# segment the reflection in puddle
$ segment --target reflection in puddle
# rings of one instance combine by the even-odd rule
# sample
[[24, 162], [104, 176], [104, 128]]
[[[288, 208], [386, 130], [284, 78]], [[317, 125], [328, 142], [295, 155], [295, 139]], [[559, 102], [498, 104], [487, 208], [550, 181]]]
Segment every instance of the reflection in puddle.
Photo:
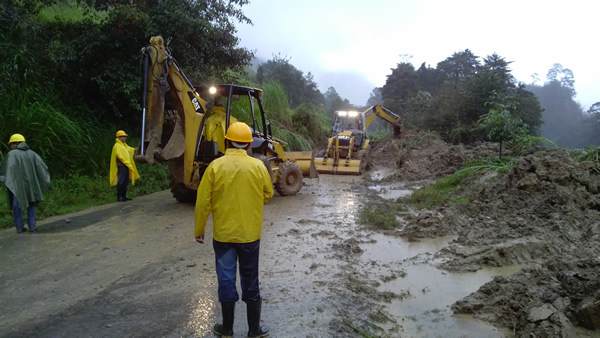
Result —
[[193, 295], [190, 299], [195, 303], [190, 306], [192, 310], [190, 316], [187, 326], [189, 328], [195, 333], [200, 334], [204, 332], [210, 332], [217, 308], [212, 292], [203, 291]]
[[380, 170], [374, 170], [369, 172], [370, 177], [374, 180], [381, 180], [393, 174], [393, 170], [389, 169], [382, 169]]
[[486, 337], [503, 337], [503, 333], [492, 325], [465, 315], [454, 315], [450, 308], [452, 304], [474, 292], [482, 285], [499, 275], [505, 276], [517, 272], [521, 267], [486, 268], [473, 273], [450, 273], [436, 268], [430, 260], [433, 254], [448, 244], [454, 238], [450, 236], [426, 240], [419, 242], [408, 242], [402, 239], [387, 236], [380, 234], [375, 234], [371, 237], [378, 242], [371, 244], [364, 244], [360, 246], [365, 250], [360, 259], [389, 265], [390, 269], [401, 269], [407, 275], [383, 283], [378, 287], [378, 291], [400, 294], [409, 293], [409, 297], [402, 299], [395, 299], [386, 305], [391, 315], [399, 319], [405, 333], [429, 336], [446, 336], [451, 331], [453, 336]]
[[413, 192], [413, 190], [405, 189], [402, 187], [396, 187], [380, 185], [374, 185], [369, 187], [369, 189], [377, 191], [379, 196], [384, 199], [395, 199], [410, 196]]

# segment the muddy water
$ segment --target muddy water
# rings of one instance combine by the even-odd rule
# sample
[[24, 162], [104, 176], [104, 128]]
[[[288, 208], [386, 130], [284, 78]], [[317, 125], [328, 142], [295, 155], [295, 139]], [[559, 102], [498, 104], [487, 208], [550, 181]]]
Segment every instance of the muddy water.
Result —
[[[40, 222], [40, 233], [16, 235], [14, 229], [0, 230], [0, 336], [68, 337], [77, 336], [132, 336], [209, 337], [212, 324], [220, 317], [214, 270], [214, 255], [210, 244], [198, 245], [192, 239], [193, 207], [175, 202], [166, 191], [124, 203], [117, 203]], [[261, 251], [261, 288], [263, 296], [263, 323], [269, 325], [273, 337], [353, 337], [369, 322], [381, 329], [374, 334], [381, 336], [502, 336], [501, 332], [482, 322], [452, 315], [448, 305], [472, 292], [495, 275], [504, 275], [511, 271], [491, 270], [468, 274], [450, 274], [437, 269], [434, 254], [453, 238], [444, 238], [414, 243], [366, 229], [356, 224], [362, 191], [355, 186], [367, 184], [361, 177], [321, 175], [319, 179], [307, 180], [299, 195], [285, 198], [277, 196], [266, 206]], [[237, 305], [234, 329], [238, 338], [247, 332], [245, 309], [242, 302]], [[380, 185], [374, 188], [395, 199], [405, 187]], [[208, 225], [206, 239], [212, 240], [212, 226]], [[373, 308], [388, 320], [373, 315]], [[398, 297], [379, 297], [389, 293]]]
[[403, 271], [403, 277], [384, 282], [377, 288], [381, 292], [403, 292], [407, 298], [393, 300], [387, 306], [390, 313], [402, 322], [402, 330], [406, 335], [415, 336], [447, 336], [449, 331], [454, 336], [493, 337], [503, 337], [504, 333], [487, 324], [467, 316], [453, 316], [450, 306], [456, 301], [472, 293], [495, 276], [501, 275], [505, 276], [518, 271], [520, 267], [509, 267], [482, 270], [472, 273], [448, 273], [436, 268], [437, 261], [431, 258], [433, 254], [444, 247], [453, 237], [446, 237], [422, 241], [417, 243], [405, 242], [399, 242], [382, 235], [375, 235], [376, 244], [365, 245], [361, 260], [368, 262], [375, 261], [379, 264], [392, 270], [397, 269]]

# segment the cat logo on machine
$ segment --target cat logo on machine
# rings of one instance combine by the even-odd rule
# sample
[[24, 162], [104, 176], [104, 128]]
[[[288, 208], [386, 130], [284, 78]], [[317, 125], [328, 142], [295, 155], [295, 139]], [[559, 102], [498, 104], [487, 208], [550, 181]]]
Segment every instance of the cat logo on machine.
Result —
[[194, 97], [192, 100], [192, 103], [194, 106], [195, 111], [197, 112], [201, 111], [201, 106], [197, 98]]
[[189, 97], [196, 113], [205, 113], [203, 108], [197, 96], [195, 96], [192, 92], [188, 92]]

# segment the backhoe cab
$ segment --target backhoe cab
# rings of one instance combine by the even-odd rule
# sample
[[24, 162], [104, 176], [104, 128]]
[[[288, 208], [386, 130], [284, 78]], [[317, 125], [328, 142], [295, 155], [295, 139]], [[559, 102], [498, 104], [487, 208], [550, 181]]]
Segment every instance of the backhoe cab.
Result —
[[332, 129], [332, 134], [328, 141], [327, 148], [322, 157], [315, 158], [315, 164], [318, 172], [328, 174], [337, 174], [360, 175], [370, 168], [371, 160], [371, 154], [367, 132], [368, 127], [377, 116], [392, 124], [394, 128], [394, 136], [399, 137], [403, 127], [401, 117], [378, 104], [369, 108], [363, 112], [351, 111], [338, 111], [334, 112], [334, 119]]
[[230, 124], [238, 120], [247, 122], [253, 131], [253, 141], [249, 154], [262, 160], [270, 173], [275, 187], [279, 194], [285, 196], [294, 195], [301, 189], [303, 176], [318, 177], [312, 152], [285, 152], [286, 143], [273, 137], [265, 115], [261, 100], [262, 90], [255, 88], [231, 84], [201, 87], [194, 87], [177, 64], [161, 35], [150, 38], [150, 44], [142, 49], [143, 59], [142, 79], [143, 93], [143, 127], [142, 142], [135, 157], [136, 161], [149, 163], [168, 162], [170, 174], [170, 184], [173, 195], [179, 202], [193, 202], [202, 176], [211, 161], [223, 155], [225, 148], [225, 133]]

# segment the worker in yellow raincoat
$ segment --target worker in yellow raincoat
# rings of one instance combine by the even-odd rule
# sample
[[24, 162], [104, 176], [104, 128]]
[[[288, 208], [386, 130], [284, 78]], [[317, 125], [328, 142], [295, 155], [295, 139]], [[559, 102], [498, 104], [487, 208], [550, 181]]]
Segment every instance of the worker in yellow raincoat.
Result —
[[[217, 143], [218, 148], [218, 152], [222, 154], [225, 152], [225, 143], [226, 121], [226, 111], [223, 105], [219, 102], [220, 98], [215, 98], [215, 104], [210, 111], [211, 115], [207, 118], [206, 123], [205, 129], [206, 141], [213, 141]], [[230, 125], [238, 121], [236, 118], [230, 115]]]
[[263, 162], [246, 154], [253, 139], [251, 128], [246, 123], [239, 122], [231, 124], [225, 136], [227, 146], [225, 155], [211, 162], [205, 171], [198, 190], [195, 211], [195, 238], [198, 243], [204, 243], [205, 227], [208, 218], [212, 211], [213, 229], [213, 247], [215, 254], [218, 285], [218, 297], [221, 304], [223, 322], [215, 325], [212, 331], [219, 336], [233, 336], [233, 328], [235, 304], [239, 299], [236, 284], [236, 273], [238, 262], [242, 293], [242, 299], [246, 304], [248, 327], [248, 337], [262, 337], [268, 335], [269, 327], [260, 325], [262, 299], [260, 294], [258, 269], [260, 244], [263, 216], [263, 205], [269, 201], [274, 194], [270, 176]]
[[128, 146], [126, 142], [127, 135], [122, 129], [116, 132], [116, 140], [112, 150], [110, 164], [110, 170], [109, 174], [110, 186], [117, 186], [117, 201], [124, 202], [132, 199], [127, 196], [127, 191], [129, 179], [133, 185], [136, 179], [140, 178], [134, 160], [135, 148]]

